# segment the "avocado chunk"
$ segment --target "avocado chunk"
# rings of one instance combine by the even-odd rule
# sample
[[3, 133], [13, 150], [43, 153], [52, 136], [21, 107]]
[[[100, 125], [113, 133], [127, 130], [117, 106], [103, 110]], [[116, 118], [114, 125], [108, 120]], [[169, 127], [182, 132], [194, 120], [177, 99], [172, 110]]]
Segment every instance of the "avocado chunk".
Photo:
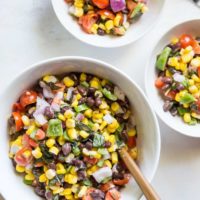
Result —
[[164, 71], [165, 67], [167, 63], [167, 61], [172, 50], [170, 47], [166, 47], [158, 57], [156, 63], [157, 70], [158, 69], [162, 71]]
[[130, 16], [131, 19], [141, 14], [142, 7], [145, 5], [142, 3], [138, 3], [137, 5], [132, 12]]

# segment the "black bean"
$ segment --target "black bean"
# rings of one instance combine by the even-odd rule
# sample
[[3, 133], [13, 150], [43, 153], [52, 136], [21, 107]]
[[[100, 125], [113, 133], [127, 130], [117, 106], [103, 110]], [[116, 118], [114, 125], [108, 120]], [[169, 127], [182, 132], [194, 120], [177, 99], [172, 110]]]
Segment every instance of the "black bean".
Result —
[[11, 126], [15, 125], [15, 121], [13, 116], [11, 116], [8, 121], [9, 126]]
[[119, 162], [116, 166], [117, 171], [120, 171], [118, 172], [123, 171], [123, 167]]
[[129, 141], [128, 140], [128, 135], [126, 130], [123, 130], [120, 135], [120, 138], [125, 142]]
[[47, 101], [50, 105], [53, 101], [53, 99], [52, 98], [48, 98]]
[[105, 194], [103, 193], [105, 192], [100, 191], [102, 190], [96, 189], [92, 191], [90, 195], [91, 195], [92, 198], [96, 200], [99, 199], [104, 199]]
[[108, 84], [107, 83], [104, 87], [108, 90], [112, 92], [113, 92], [114, 89], [112, 85]]
[[97, 31], [98, 35], [102, 35], [101, 36], [105, 35], [105, 31], [103, 29], [99, 28], [98, 29]]
[[107, 148], [111, 147], [111, 142], [107, 141], [105, 141], [104, 146], [106, 148]]
[[39, 196], [44, 198], [45, 196], [45, 189], [44, 188], [40, 186], [36, 186], [34, 189], [35, 193]]
[[78, 174], [78, 180], [80, 181], [85, 179], [87, 175], [86, 176], [86, 171], [85, 170], [81, 170], [77, 172]]
[[69, 106], [65, 106], [61, 108], [60, 112], [63, 114], [68, 110], [70, 110], [70, 107]]
[[86, 101], [87, 105], [90, 107], [92, 107], [95, 103], [94, 99], [92, 97], [88, 97]]
[[118, 172], [113, 172], [113, 176], [112, 174], [113, 179], [123, 179], [124, 177], [124, 175], [122, 173]]
[[90, 87], [88, 90], [88, 96], [94, 96], [94, 94], [96, 90], [95, 88]]
[[85, 103], [87, 99], [85, 98], [87, 97], [83, 97], [78, 101], [79, 105]]
[[172, 116], [176, 116], [178, 112], [176, 107], [172, 107], [170, 111], [170, 112]]
[[53, 169], [55, 170], [56, 168], [56, 164], [53, 162], [48, 164], [48, 168]]
[[72, 149], [70, 144], [69, 143], [65, 143], [62, 147], [62, 151], [65, 156], [66, 156], [70, 153]]
[[165, 112], [169, 111], [172, 107], [173, 106], [173, 102], [171, 101], [167, 101], [169, 100], [165, 101], [164, 106], [163, 104], [163, 109]]
[[83, 87], [85, 86], [79, 85], [78, 84], [77, 88], [79, 92], [82, 96], [86, 96], [87, 94], [87, 88]]
[[94, 77], [92, 75], [88, 74], [87, 75], [86, 81], [88, 82]]
[[65, 162], [65, 158], [64, 154], [60, 152], [57, 159], [59, 162], [64, 163]]
[[72, 93], [75, 95], [77, 95], [79, 93], [78, 90], [75, 89], [75, 91], [74, 89]]
[[101, 105], [102, 101], [100, 97], [97, 97], [95, 100], [95, 106], [98, 107]]
[[87, 141], [85, 145], [85, 146], [88, 150], [92, 150], [93, 145], [92, 142], [88, 141]]
[[79, 148], [82, 149], [86, 146], [82, 143], [80, 145], [79, 143]]
[[65, 129], [66, 129], [66, 124], [63, 120], [62, 122], [62, 128]]
[[185, 88], [183, 84], [179, 83], [176, 84], [176, 89], [179, 91], [183, 90]]
[[54, 113], [50, 106], [48, 106], [45, 108], [44, 115], [46, 116], [50, 119], [53, 119], [54, 117]]
[[169, 77], [162, 77], [162, 81], [165, 83], [170, 84], [172, 83], [172, 79]]

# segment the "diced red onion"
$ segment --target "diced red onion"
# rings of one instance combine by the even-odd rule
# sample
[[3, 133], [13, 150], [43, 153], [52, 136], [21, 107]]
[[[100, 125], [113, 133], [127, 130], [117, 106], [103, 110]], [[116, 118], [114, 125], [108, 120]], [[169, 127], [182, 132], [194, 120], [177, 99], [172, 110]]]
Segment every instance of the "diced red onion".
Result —
[[41, 125], [43, 125], [47, 123], [47, 121], [44, 115], [42, 114], [38, 114], [36, 111], [33, 115], [36, 121]]
[[53, 95], [52, 91], [49, 86], [48, 86], [42, 81], [40, 81], [39, 85], [41, 85], [39, 86], [43, 88], [43, 94], [45, 98], [54, 98], [54, 93]]
[[82, 121], [84, 119], [84, 115], [82, 113], [78, 113], [76, 117], [77, 122], [78, 121]]
[[66, 100], [70, 101], [69, 100], [71, 99], [72, 95], [72, 93], [74, 89], [75, 88], [71, 87], [70, 88], [69, 87], [67, 91]]
[[126, 7], [126, 5], [125, 0], [110, 0], [111, 10], [112, 8], [113, 12], [118, 12], [125, 9]]
[[56, 93], [55, 98], [62, 100], [63, 98], [64, 93], [60, 91]]
[[60, 110], [60, 105], [56, 103], [53, 102], [51, 105], [51, 109], [54, 111], [59, 112]]
[[178, 82], [183, 82], [185, 79], [186, 78], [182, 75], [178, 73], [175, 73], [173, 76], [174, 80]]
[[98, 183], [101, 183], [104, 179], [112, 176], [112, 170], [108, 167], [102, 167], [104, 168], [100, 168], [100, 169], [96, 171], [92, 174], [95, 179]]
[[125, 101], [125, 95], [123, 91], [119, 88], [115, 86], [114, 89], [114, 93], [117, 97], [119, 99], [123, 101]]
[[39, 97], [37, 97], [36, 106], [36, 112], [35, 110], [36, 115], [39, 114], [44, 114], [45, 108], [51, 105], [46, 101], [43, 99]]
[[106, 114], [103, 118], [108, 124], [111, 124], [114, 120], [114, 119], [110, 114]]

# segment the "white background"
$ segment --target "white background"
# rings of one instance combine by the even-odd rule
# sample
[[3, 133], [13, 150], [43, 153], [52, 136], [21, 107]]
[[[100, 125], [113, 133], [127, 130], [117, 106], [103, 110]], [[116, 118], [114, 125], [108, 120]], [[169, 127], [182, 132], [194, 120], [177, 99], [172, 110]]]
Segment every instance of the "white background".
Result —
[[[0, 92], [12, 79], [16, 74], [35, 62], [52, 57], [66, 55], [79, 55], [97, 58], [112, 64], [126, 73], [143, 88], [144, 82], [144, 75], [145, 65], [149, 58], [150, 53], [156, 41], [160, 38], [162, 34], [172, 26], [186, 19], [200, 18], [200, 8], [198, 8], [189, 0], [166, 0], [164, 10], [158, 23], [153, 29], [137, 42], [125, 47], [114, 49], [101, 49], [89, 46], [77, 40], [64, 29], [58, 21], [53, 11], [50, 0], [0, 0]], [[156, 174], [153, 180], [153, 185], [163, 200], [200, 200], [200, 139], [191, 138], [178, 134], [167, 127], [159, 120], [160, 124], [162, 141], [160, 163]], [[1, 101], [1, 106], [4, 104]]]

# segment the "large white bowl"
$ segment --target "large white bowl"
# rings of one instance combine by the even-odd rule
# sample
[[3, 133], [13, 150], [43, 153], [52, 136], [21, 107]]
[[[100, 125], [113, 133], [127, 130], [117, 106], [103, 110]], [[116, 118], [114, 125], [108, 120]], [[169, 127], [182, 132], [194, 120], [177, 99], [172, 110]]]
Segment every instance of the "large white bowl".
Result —
[[[6, 200], [20, 199], [25, 200], [30, 199], [34, 200], [39, 199], [34, 193], [31, 188], [23, 184], [22, 177], [15, 174], [11, 161], [8, 157], [8, 143], [7, 120], [11, 112], [12, 105], [19, 97], [24, 90], [31, 87], [41, 77], [46, 74], [57, 74], [69, 72], [87, 72], [110, 80], [121, 88], [126, 94], [130, 101], [132, 107], [135, 113], [138, 131], [138, 141], [139, 154], [138, 163], [142, 171], [149, 181], [153, 178], [155, 172], [158, 164], [160, 152], [160, 135], [157, 120], [154, 113], [140, 88], [127, 76], [110, 65], [100, 61], [92, 59], [80, 57], [58, 57], [41, 62], [33, 65], [15, 78], [12, 82], [5, 90], [0, 99], [1, 104], [0, 123], [1, 136], [0, 143], [0, 150], [1, 154], [0, 159], [1, 166], [0, 175], [0, 193], [2, 193]], [[137, 200], [142, 194], [135, 182], [132, 180], [122, 192], [122, 200]]]
[[108, 47], [117, 47], [126, 45], [131, 43], [135, 41], [141, 37], [159, 20], [162, 9], [164, 4], [164, 0], [149, 0], [148, 4], [149, 10], [149, 11], [142, 16], [135, 23], [131, 25], [125, 35], [120, 37], [104, 36], [94, 35], [83, 32], [76, 20], [73, 19], [68, 12], [69, 7], [67, 3], [63, 0], [52, 0], [52, 4], [55, 12], [59, 20], [64, 27], [73, 35], [78, 39], [84, 42], [94, 46], [110, 48]]
[[147, 65], [145, 73], [145, 89], [150, 102], [152, 106], [155, 110], [157, 114], [163, 122], [176, 131], [185, 135], [196, 137], [200, 137], [200, 126], [199, 124], [195, 126], [190, 126], [183, 122], [182, 118], [178, 116], [174, 117], [168, 112], [164, 112], [162, 107], [164, 102], [155, 86], [154, 87], [155, 80], [157, 76], [155, 64], [157, 55], [159, 54], [166, 45], [170, 43], [170, 40], [174, 37], [179, 37], [181, 34], [186, 33], [190, 34], [194, 36], [200, 36], [200, 19], [195, 19], [197, 20], [192, 20], [186, 21], [173, 27], [166, 33], [165, 33], [157, 43], [154, 48], [150, 57], [150, 59]]

